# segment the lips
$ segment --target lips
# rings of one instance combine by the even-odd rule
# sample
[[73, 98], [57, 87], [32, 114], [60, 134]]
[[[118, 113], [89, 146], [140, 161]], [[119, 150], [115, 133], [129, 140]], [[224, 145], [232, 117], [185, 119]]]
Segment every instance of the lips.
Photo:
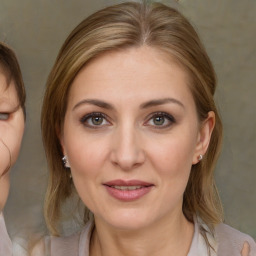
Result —
[[110, 195], [116, 199], [123, 201], [131, 201], [136, 200], [142, 197], [148, 193], [149, 192], [150, 192], [154, 185], [154, 184], [138, 180], [131, 180], [127, 181], [121, 180], [112, 180], [114, 181], [110, 181], [103, 184]]
[[129, 190], [133, 190], [143, 188], [143, 186], [110, 186], [110, 187], [121, 190], [125, 191]]

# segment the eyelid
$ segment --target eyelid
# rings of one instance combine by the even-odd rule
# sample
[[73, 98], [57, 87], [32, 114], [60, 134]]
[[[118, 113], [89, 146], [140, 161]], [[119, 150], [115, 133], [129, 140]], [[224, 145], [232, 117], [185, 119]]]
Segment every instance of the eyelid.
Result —
[[102, 117], [106, 119], [108, 119], [108, 118], [104, 113], [100, 112], [90, 112], [90, 113], [83, 115], [81, 119], [80, 117], [80, 121], [83, 122], [87, 119], [91, 117]]

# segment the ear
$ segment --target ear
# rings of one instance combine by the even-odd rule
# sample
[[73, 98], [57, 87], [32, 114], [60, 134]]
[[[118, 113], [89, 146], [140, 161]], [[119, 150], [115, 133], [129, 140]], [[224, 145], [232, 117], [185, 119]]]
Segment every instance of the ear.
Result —
[[213, 130], [215, 125], [215, 114], [213, 111], [209, 111], [211, 112], [208, 112], [208, 117], [202, 122], [198, 135], [197, 143], [194, 155], [192, 164], [196, 164], [200, 161], [199, 158], [200, 155], [205, 155], [209, 145], [212, 133]]
[[70, 166], [68, 158], [66, 154], [64, 143], [64, 141], [62, 133], [56, 133], [59, 135], [57, 135], [61, 146], [63, 155], [62, 160], [65, 168], [70, 168]]

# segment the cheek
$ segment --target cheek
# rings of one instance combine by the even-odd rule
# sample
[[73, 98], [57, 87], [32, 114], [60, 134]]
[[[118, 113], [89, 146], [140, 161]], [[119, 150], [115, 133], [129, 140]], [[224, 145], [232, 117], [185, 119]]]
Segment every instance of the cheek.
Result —
[[153, 146], [147, 148], [151, 148], [149, 153], [150, 155], [149, 159], [153, 159], [153, 163], [157, 169], [163, 173], [163, 175], [177, 175], [181, 174], [185, 172], [190, 172], [191, 167], [195, 148], [195, 142], [185, 136], [174, 136], [174, 138], [165, 138], [161, 141], [160, 139], [156, 145], [156, 142], [153, 148]]
[[163, 207], [171, 207], [172, 205], [176, 205], [182, 201], [184, 192], [190, 175], [194, 151], [196, 146], [195, 139], [193, 139], [193, 136], [186, 136], [185, 137], [186, 133], [182, 133], [182, 135], [176, 134], [167, 138], [163, 138], [162, 140], [158, 140], [158, 142], [154, 147], [150, 146], [151, 150], [148, 154], [150, 154], [149, 159], [152, 159], [152, 163], [154, 167], [155, 172], [158, 173], [158, 183], [161, 190], [163, 201]]
[[7, 147], [3, 142], [4, 141], [0, 140], [0, 177], [1, 177], [10, 165], [10, 155], [9, 151]]
[[14, 134], [16, 135], [9, 136], [9, 142], [12, 159], [12, 166], [16, 161], [17, 159], [19, 154], [22, 141], [24, 130], [24, 122], [20, 122], [19, 125], [19, 127], [14, 129]]
[[13, 144], [12, 157], [12, 165], [15, 163], [18, 157], [20, 150], [22, 139], [22, 134], [18, 139], [17, 137], [16, 143]]
[[66, 151], [70, 165], [71, 169], [72, 176], [75, 187], [79, 196], [83, 202], [91, 211], [95, 212], [99, 208], [95, 205], [102, 201], [98, 198], [100, 187], [102, 180], [102, 175], [104, 175], [105, 166], [105, 162], [107, 151], [106, 147], [102, 141], [99, 145], [96, 141], [91, 141], [87, 139], [81, 140], [83, 139], [77, 140], [74, 137], [66, 146]]
[[105, 142], [101, 140], [100, 142], [95, 138], [87, 136], [88, 137], [82, 136], [76, 136], [69, 139], [65, 145], [66, 151], [72, 171], [73, 175], [80, 176], [96, 176], [100, 172], [101, 168], [105, 161], [107, 152], [107, 146]]
[[178, 205], [182, 204], [183, 196], [190, 175], [193, 157], [194, 143], [189, 143], [185, 138], [181, 138], [177, 137], [174, 139], [160, 143], [150, 152], [153, 165], [158, 178], [158, 184], [161, 192], [162, 202], [159, 202], [160, 206], [158, 207], [161, 208], [161, 207], [167, 211], [171, 208], [174, 208]]
[[9, 166], [10, 164], [10, 155], [11, 157], [11, 165], [13, 165], [16, 161], [19, 153], [23, 135], [24, 131], [24, 121], [23, 116], [20, 118], [18, 118], [14, 120], [11, 124], [1, 124], [0, 131], [1, 134], [0, 139], [0, 173], [4, 168], [5, 170], [4, 166]]

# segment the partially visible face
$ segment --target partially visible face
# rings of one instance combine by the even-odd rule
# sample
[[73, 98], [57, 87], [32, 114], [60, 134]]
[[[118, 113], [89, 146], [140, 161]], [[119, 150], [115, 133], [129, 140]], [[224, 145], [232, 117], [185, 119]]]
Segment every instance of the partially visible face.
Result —
[[0, 71], [0, 212], [4, 206], [8, 196], [9, 188], [9, 174], [8, 169], [14, 164], [17, 159], [22, 139], [24, 128], [24, 117], [22, 108], [20, 107], [15, 87], [14, 81], [11, 81], [8, 88], [7, 85], [6, 76]]
[[183, 214], [182, 210], [183, 194], [187, 184], [192, 164], [197, 164], [199, 154], [203, 154], [201, 144], [201, 135], [194, 101], [188, 86], [188, 79], [186, 73], [180, 66], [168, 59], [161, 53], [149, 47], [141, 47], [118, 52], [108, 53], [97, 58], [80, 71], [71, 86], [61, 140], [64, 155], [67, 155], [74, 183], [79, 195], [84, 203], [94, 214], [96, 220], [117, 228], [136, 229], [157, 223], [161, 220]]

